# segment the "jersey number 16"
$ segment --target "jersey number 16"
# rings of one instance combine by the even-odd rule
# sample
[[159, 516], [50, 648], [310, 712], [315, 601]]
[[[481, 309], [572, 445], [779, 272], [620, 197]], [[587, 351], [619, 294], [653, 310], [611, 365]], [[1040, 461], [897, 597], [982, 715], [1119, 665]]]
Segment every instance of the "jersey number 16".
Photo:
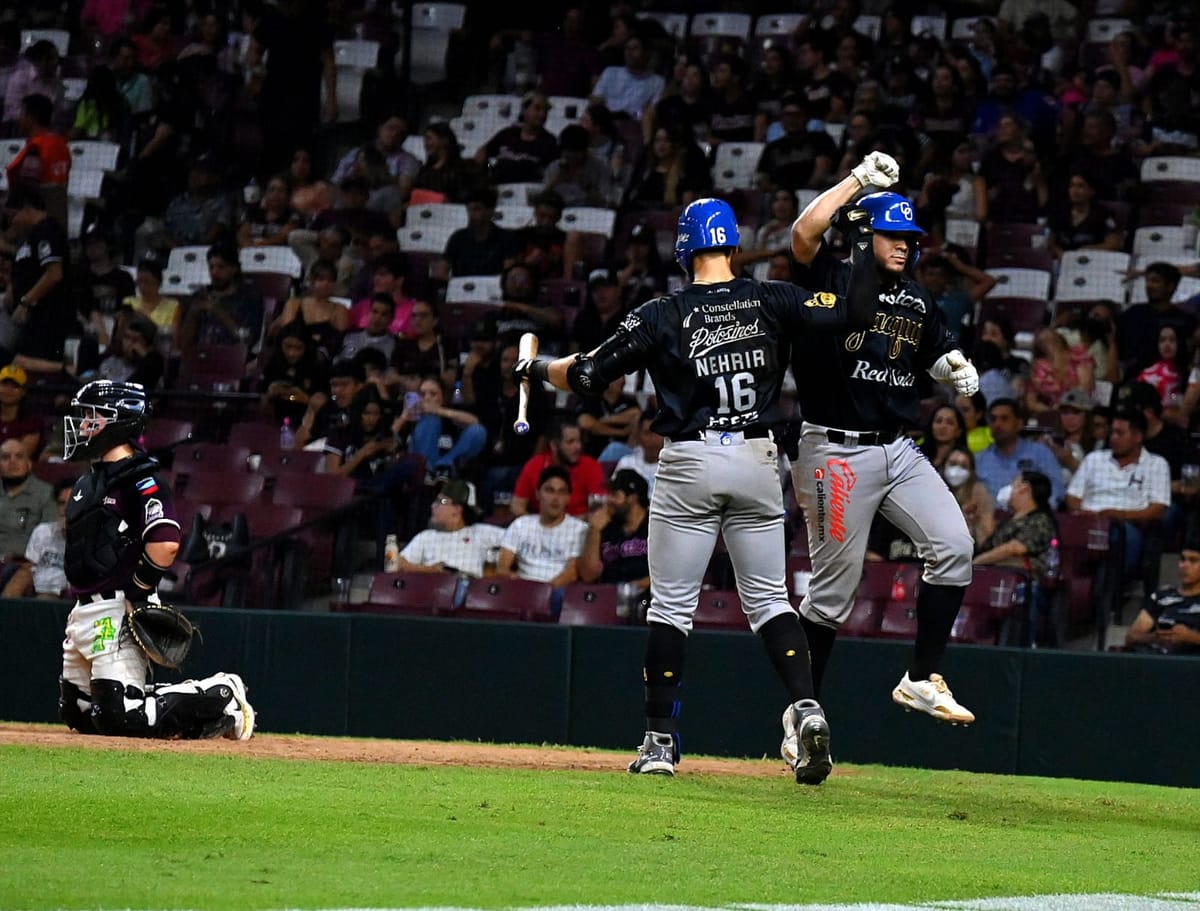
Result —
[[756, 390], [754, 384], [754, 374], [747, 372], [739, 372], [728, 378], [722, 374], [713, 378], [718, 394], [719, 403], [718, 414], [743, 413], [753, 410], [756, 405]]

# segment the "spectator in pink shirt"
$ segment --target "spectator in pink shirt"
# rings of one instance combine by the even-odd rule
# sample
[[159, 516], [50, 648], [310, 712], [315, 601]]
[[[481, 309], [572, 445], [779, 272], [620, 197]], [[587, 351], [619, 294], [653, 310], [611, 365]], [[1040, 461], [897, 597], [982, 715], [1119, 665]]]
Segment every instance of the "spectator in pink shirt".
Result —
[[406, 258], [401, 254], [386, 254], [377, 260], [374, 270], [370, 292], [352, 305], [349, 315], [350, 328], [365, 328], [370, 318], [371, 304], [376, 294], [390, 294], [396, 302], [396, 311], [389, 328], [389, 333], [415, 339], [416, 335], [411, 324], [411, 314], [416, 300], [404, 294], [404, 283], [408, 272]]

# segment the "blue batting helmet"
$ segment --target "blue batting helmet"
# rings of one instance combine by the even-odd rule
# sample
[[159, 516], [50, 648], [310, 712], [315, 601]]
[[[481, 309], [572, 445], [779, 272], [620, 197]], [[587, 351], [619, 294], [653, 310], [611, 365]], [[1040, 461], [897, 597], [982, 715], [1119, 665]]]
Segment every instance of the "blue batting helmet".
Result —
[[857, 204], [866, 209], [871, 214], [871, 227], [878, 232], [926, 234], [915, 221], [915, 210], [911, 200], [897, 193], [884, 191], [867, 195], [858, 200]]
[[725, 201], [713, 198], [703, 198], [690, 203], [683, 211], [678, 219], [675, 260], [686, 274], [691, 274], [691, 261], [694, 253], [701, 250], [726, 247], [736, 248], [740, 242], [737, 220], [732, 208]]

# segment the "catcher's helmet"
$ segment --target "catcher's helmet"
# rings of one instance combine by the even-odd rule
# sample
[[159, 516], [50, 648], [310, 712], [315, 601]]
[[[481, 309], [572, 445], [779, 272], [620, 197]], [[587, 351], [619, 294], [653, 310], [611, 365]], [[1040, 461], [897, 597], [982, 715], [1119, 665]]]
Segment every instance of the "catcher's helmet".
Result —
[[675, 260], [686, 274], [691, 275], [691, 262], [693, 254], [700, 250], [719, 248], [736, 248], [740, 242], [737, 220], [731, 207], [725, 201], [713, 198], [703, 198], [690, 203], [683, 211], [678, 219]]
[[915, 222], [915, 210], [911, 200], [897, 193], [885, 191], [867, 195], [858, 200], [857, 204], [866, 209], [871, 215], [871, 226], [876, 232], [926, 234]]
[[150, 406], [144, 387], [134, 383], [97, 380], [80, 387], [70, 403], [71, 413], [64, 418], [64, 459], [69, 460], [95, 459], [117, 446], [137, 439], [142, 433], [150, 415]]

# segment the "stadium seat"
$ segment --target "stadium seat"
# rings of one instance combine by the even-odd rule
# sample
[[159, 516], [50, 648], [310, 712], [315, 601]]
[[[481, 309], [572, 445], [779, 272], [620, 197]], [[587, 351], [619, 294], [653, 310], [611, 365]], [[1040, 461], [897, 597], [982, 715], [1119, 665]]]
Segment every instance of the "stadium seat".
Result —
[[1044, 302], [1050, 298], [1050, 292], [1052, 273], [1049, 269], [1018, 267], [1008, 268], [994, 268], [989, 265], [987, 271], [998, 281], [985, 298], [985, 301], [992, 298], [1025, 298], [1038, 299]]
[[242, 248], [239, 253], [239, 262], [242, 270], [247, 276], [259, 273], [276, 273], [286, 275], [295, 281], [303, 278], [303, 263], [290, 246], [284, 244]]
[[607, 207], [579, 205], [565, 207], [558, 223], [560, 229], [566, 231], [575, 231], [598, 234], [610, 240], [614, 237], [617, 211]]
[[700, 591], [697, 609], [693, 617], [693, 628], [700, 629], [748, 631], [749, 627], [747, 619], [741, 608], [740, 598], [736, 590], [730, 589], [713, 588]]
[[224, 386], [229, 387], [224, 391], [239, 391], [246, 377], [248, 353], [246, 345], [202, 345], [194, 351], [183, 355], [180, 360], [176, 386], [180, 388], [213, 388], [219, 390]]
[[258, 471], [266, 476], [274, 478], [285, 472], [294, 472], [307, 475], [317, 474], [324, 463], [325, 452], [300, 449], [282, 450], [277, 448], [262, 450]]
[[335, 609], [429, 617], [448, 615], [454, 608], [460, 580], [456, 575], [448, 573], [435, 573], [403, 572], [397, 573], [379, 572], [373, 576], [366, 601], [362, 604], [348, 605], [335, 605]]
[[410, 206], [406, 209], [405, 220], [405, 227], [447, 227], [453, 230], [466, 227], [468, 223], [468, 215], [466, 203], [426, 203]]
[[517, 621], [554, 622], [555, 618], [552, 609], [553, 587], [548, 583], [513, 577], [489, 576], [470, 580], [467, 585], [465, 597], [461, 605], [453, 611], [453, 616], [470, 619], [511, 620]]
[[558, 620], [559, 625], [581, 625], [594, 626], [625, 625], [630, 619], [617, 616], [617, 586], [612, 584], [579, 582], [568, 586], [564, 590], [561, 609]]
[[1056, 267], [1056, 262], [1052, 253], [1044, 247], [1038, 248], [1008, 248], [1000, 250], [989, 250], [986, 257], [986, 270], [994, 275], [1003, 270], [1036, 270], [1052, 275]]
[[279, 474], [271, 491], [271, 503], [298, 506], [307, 512], [334, 510], [348, 505], [354, 500], [356, 483], [353, 479], [330, 474], [303, 474], [295, 472], [285, 472]]
[[753, 18], [750, 14], [738, 12], [697, 12], [692, 15], [689, 24], [687, 45], [707, 69], [711, 69], [721, 56], [729, 54], [745, 57], [750, 36]]
[[973, 578], [965, 593], [962, 606], [951, 633], [951, 641], [990, 645], [1016, 645], [1021, 642], [1020, 631], [1028, 615], [1029, 575], [1019, 568], [996, 566], [975, 566], [973, 572]]
[[916, 602], [922, 565], [915, 562], [891, 561], [869, 561], [864, 564], [864, 576], [858, 591], [859, 596], [876, 599], [882, 606], [878, 636], [891, 638], [914, 638], [916, 631]]
[[183, 442], [175, 447], [171, 468], [178, 475], [190, 475], [200, 471], [214, 472], [247, 473], [250, 450], [241, 446], [207, 441]]
[[163, 455], [162, 461], [169, 466], [172, 462], [174, 457], [173, 447], [188, 441], [192, 436], [195, 424], [190, 420], [162, 417], [155, 417], [148, 425], [143, 435], [144, 448], [152, 454]]
[[251, 452], [261, 453], [271, 450], [278, 450], [280, 443], [280, 427], [273, 423], [255, 420], [236, 422], [230, 425], [227, 438], [228, 444], [245, 448]]
[[264, 480], [262, 476], [245, 470], [235, 471], [210, 468], [206, 470], [177, 471], [183, 496], [196, 503], [204, 503], [215, 507], [233, 504], [240, 505], [249, 503], [261, 497], [264, 490]]
[[755, 188], [757, 168], [765, 143], [761, 142], [744, 141], [742, 142], [723, 142], [717, 147], [712, 166], [712, 173], [715, 189], [723, 191], [742, 188], [747, 189]]
[[1032, 333], [1046, 324], [1049, 310], [1046, 298], [1016, 296], [1012, 297], [1000, 296], [987, 296], [980, 303], [977, 325], [995, 315], [1004, 315], [1010, 322], [1015, 333]]
[[1121, 582], [1118, 568], [1109, 564], [1111, 520], [1093, 513], [1056, 513], [1060, 547], [1061, 567], [1059, 580], [1039, 579], [1040, 585], [1055, 588], [1055, 619], [1059, 641], [1080, 628], [1090, 627], [1102, 616], [1107, 616], [1112, 603], [1112, 596], [1119, 594]]

